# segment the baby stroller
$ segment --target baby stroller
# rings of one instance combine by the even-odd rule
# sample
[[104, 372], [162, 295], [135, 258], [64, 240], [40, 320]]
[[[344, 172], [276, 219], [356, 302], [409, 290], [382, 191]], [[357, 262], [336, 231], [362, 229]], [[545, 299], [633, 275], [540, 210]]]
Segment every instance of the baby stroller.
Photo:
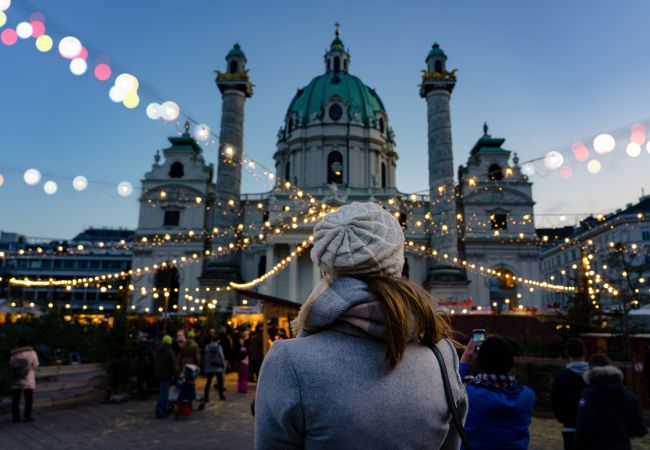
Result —
[[177, 389], [177, 397], [175, 401], [176, 406], [175, 417], [178, 420], [183, 419], [187, 419], [192, 409], [192, 404], [196, 397], [196, 391], [195, 382], [200, 370], [198, 366], [193, 364], [186, 364], [182, 374], [176, 385]]

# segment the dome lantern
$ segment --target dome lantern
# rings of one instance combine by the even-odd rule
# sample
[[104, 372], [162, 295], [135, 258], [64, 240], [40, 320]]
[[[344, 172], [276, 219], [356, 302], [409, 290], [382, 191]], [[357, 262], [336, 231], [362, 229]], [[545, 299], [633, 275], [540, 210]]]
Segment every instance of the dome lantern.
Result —
[[345, 49], [344, 45], [340, 37], [340, 24], [336, 22], [335, 38], [332, 42], [329, 49], [325, 55], [325, 66], [327, 73], [332, 72], [338, 73], [339, 72], [348, 72], [350, 59], [350, 55]]

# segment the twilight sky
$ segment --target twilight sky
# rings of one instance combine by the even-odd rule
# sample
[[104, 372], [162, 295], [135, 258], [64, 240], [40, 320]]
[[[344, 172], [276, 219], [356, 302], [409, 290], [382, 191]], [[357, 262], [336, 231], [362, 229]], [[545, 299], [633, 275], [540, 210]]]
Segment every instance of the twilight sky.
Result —
[[[534, 2], [350, 1], [257, 1], [235, 2], [161, 0], [155, 1], [13, 0], [5, 27], [14, 27], [36, 10], [45, 14], [47, 31], [56, 41], [69, 34], [79, 37], [89, 48], [90, 66], [100, 54], [108, 56], [116, 72], [131, 72], [141, 80], [141, 105], [133, 111], [108, 100], [109, 81], [97, 81], [90, 72], [78, 78], [70, 73], [67, 62], [55, 50], [39, 54], [30, 38], [10, 47], [0, 44], [0, 174], [5, 178], [0, 190], [0, 230], [20, 232], [32, 237], [70, 238], [87, 226], [137, 227], [137, 192], [127, 199], [117, 195], [114, 185], [126, 179], [138, 187], [143, 174], [150, 169], [155, 151], [167, 146], [167, 137], [177, 133], [177, 125], [148, 119], [144, 109], [156, 96], [177, 101], [184, 112], [218, 132], [221, 102], [214, 80], [214, 70], [225, 70], [224, 56], [237, 40], [246, 53], [255, 94], [246, 104], [245, 153], [272, 168], [276, 134], [294, 92], [324, 70], [323, 53], [333, 38], [334, 22], [341, 22], [342, 39], [351, 52], [351, 72], [379, 92], [397, 137], [398, 187], [406, 193], [427, 189], [426, 105], [417, 92], [424, 60], [434, 40], [448, 53], [448, 68], [458, 68], [458, 80], [451, 102], [455, 165], [464, 163], [486, 120], [492, 135], [507, 138], [505, 147], [518, 153], [521, 161], [537, 158], [554, 149], [568, 152], [566, 160], [575, 172], [568, 180], [536, 163], [537, 174], [532, 177], [538, 226], [573, 224], [577, 214], [604, 213], [638, 200], [642, 187], [650, 194], [650, 154], [644, 149], [634, 160], [625, 154], [631, 123], [642, 122], [650, 129], [649, 59], [647, 55], [649, 3], [643, 1], [597, 2], [583, 0]], [[570, 154], [571, 143], [581, 138], [590, 149], [593, 137], [602, 132], [616, 132], [617, 150], [601, 157], [602, 171], [594, 176]], [[22, 172], [31, 167], [41, 170], [44, 180], [55, 180], [60, 188], [55, 195], [45, 195], [42, 183], [31, 188], [22, 181]], [[85, 175], [91, 184], [85, 192], [74, 192], [69, 179], [77, 175]], [[243, 192], [263, 192], [267, 186], [246, 174]], [[205, 157], [216, 163], [215, 146], [205, 147]]]

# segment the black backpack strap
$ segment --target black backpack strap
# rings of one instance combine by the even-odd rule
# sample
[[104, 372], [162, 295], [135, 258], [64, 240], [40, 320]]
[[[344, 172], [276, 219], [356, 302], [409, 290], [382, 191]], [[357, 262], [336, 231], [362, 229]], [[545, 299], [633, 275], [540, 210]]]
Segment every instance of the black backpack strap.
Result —
[[463, 426], [461, 418], [459, 416], [453, 396], [445, 362], [443, 356], [438, 348], [434, 345], [429, 347], [433, 352], [437, 360], [440, 367], [443, 380], [444, 388], [447, 404], [451, 414], [452, 422], [461, 440], [463, 446], [465, 450], [471, 450], [471, 446]]

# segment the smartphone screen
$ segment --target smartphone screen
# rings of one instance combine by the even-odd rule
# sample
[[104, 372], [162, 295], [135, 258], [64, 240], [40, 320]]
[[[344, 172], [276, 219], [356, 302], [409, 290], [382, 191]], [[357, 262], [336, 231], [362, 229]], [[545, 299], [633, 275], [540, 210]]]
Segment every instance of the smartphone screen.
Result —
[[486, 332], [485, 329], [474, 329], [473, 331], [473, 335], [474, 345], [475, 351], [478, 351], [481, 345], [485, 340], [485, 336]]

